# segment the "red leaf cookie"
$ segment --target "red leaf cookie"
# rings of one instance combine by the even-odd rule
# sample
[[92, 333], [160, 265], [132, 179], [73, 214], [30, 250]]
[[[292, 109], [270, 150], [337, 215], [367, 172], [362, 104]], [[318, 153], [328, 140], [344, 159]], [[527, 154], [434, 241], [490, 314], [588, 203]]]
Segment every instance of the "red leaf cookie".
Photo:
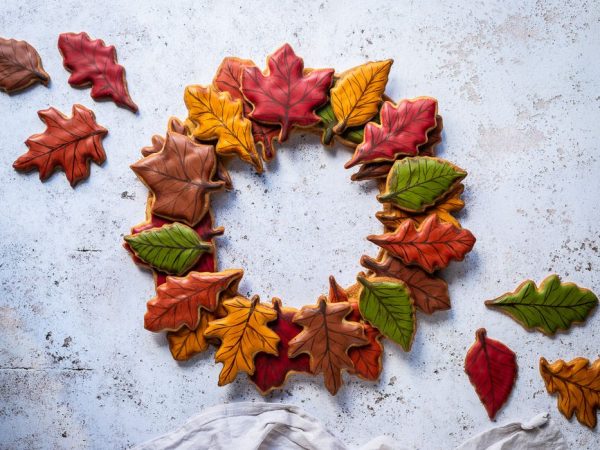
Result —
[[97, 99], [110, 98], [118, 105], [129, 109], [135, 113], [139, 109], [129, 96], [125, 75], [125, 69], [117, 63], [116, 50], [114, 46], [108, 46], [100, 39], [93, 40], [83, 31], [82, 33], [63, 33], [59, 35], [58, 47], [63, 57], [64, 67], [71, 72], [69, 83], [73, 86], [79, 87], [92, 86], [91, 97]]
[[506, 401], [512, 390], [517, 374], [516, 358], [514, 352], [501, 342], [486, 337], [486, 329], [482, 328], [476, 331], [476, 341], [468, 351], [465, 361], [465, 370], [480, 399], [487, 411], [490, 419], [493, 419], [498, 411]]
[[106, 157], [101, 141], [108, 132], [106, 129], [96, 123], [94, 113], [90, 110], [81, 105], [75, 104], [72, 108], [72, 117], [69, 118], [53, 107], [38, 112], [38, 116], [48, 126], [43, 133], [33, 135], [26, 141], [29, 151], [18, 158], [13, 165], [16, 170], [25, 172], [38, 169], [40, 180], [46, 180], [59, 166], [63, 169], [68, 180], [73, 187], [80, 181], [88, 177], [90, 172], [89, 167], [90, 160], [100, 165], [105, 161]]
[[319, 123], [320, 119], [313, 110], [327, 102], [328, 91], [332, 82], [334, 70], [330, 69], [313, 70], [304, 76], [304, 64], [302, 59], [297, 56], [289, 44], [285, 44], [267, 59], [268, 69], [264, 74], [256, 67], [245, 67], [242, 77], [242, 90], [244, 95], [253, 105], [254, 109], [250, 114], [250, 118], [269, 124], [278, 124], [282, 126], [278, 141], [284, 142], [288, 137], [290, 131], [293, 126], [307, 127]]
[[243, 274], [243, 270], [226, 270], [222, 272], [191, 272], [184, 277], [168, 276], [165, 283], [157, 287], [157, 295], [147, 303], [147, 311], [144, 317], [144, 328], [156, 332], [166, 330], [176, 331], [184, 325], [193, 330], [198, 324], [201, 308], [212, 313], [218, 308], [220, 294], [231, 287], [235, 290]]
[[421, 97], [411, 100], [403, 100], [397, 105], [386, 101], [381, 109], [381, 125], [371, 122], [365, 126], [364, 141], [358, 145], [352, 158], [344, 165], [347, 169], [359, 164], [381, 161], [394, 161], [399, 155], [416, 156], [419, 152], [419, 147], [427, 142], [427, 132], [436, 127], [437, 100], [427, 97]]
[[436, 214], [431, 214], [417, 229], [413, 220], [407, 220], [401, 223], [395, 232], [378, 235], [369, 235], [367, 239], [383, 248], [392, 255], [399, 258], [407, 265], [416, 264], [431, 274], [436, 270], [445, 268], [451, 260], [463, 260], [465, 255], [471, 250], [475, 242], [475, 238], [470, 231], [458, 228], [449, 223], [441, 223]]
[[289, 348], [289, 342], [301, 332], [303, 328], [293, 323], [292, 319], [297, 310], [292, 308], [283, 308], [280, 300], [274, 297], [273, 302], [273, 307], [277, 313], [277, 319], [268, 325], [279, 337], [278, 356], [263, 352], [257, 354], [254, 361], [255, 365], [255, 373], [249, 377], [263, 395], [273, 390], [283, 386], [288, 376], [295, 372], [311, 373], [310, 366], [310, 359], [308, 355], [302, 354], [290, 359], [288, 354]]

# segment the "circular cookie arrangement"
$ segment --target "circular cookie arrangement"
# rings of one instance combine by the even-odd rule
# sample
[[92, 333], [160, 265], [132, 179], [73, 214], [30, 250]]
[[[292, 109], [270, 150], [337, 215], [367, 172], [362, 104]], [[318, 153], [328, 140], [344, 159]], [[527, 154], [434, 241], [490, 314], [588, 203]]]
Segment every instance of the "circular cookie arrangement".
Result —
[[[176, 360], [186, 360], [216, 344], [216, 361], [223, 364], [218, 385], [230, 384], [240, 372], [245, 372], [263, 394], [282, 386], [291, 373], [323, 374], [325, 385], [333, 395], [342, 386], [342, 370], [368, 380], [377, 380], [381, 371], [383, 337], [410, 351], [416, 328], [416, 310], [426, 314], [450, 308], [447, 284], [438, 273], [453, 260], [462, 260], [476, 241], [452, 214], [465, 207], [461, 197], [466, 171], [435, 156], [435, 146], [441, 141], [442, 119], [437, 113], [437, 100], [426, 96], [394, 103], [384, 93], [393, 60], [369, 62], [338, 74], [332, 69], [308, 69], [287, 43], [267, 58], [267, 70], [261, 71], [251, 60], [225, 58], [210, 86], [187, 86], [184, 97], [189, 114], [185, 122], [171, 117], [165, 137], [153, 136], [152, 145], [141, 150], [144, 157], [131, 167], [149, 191], [145, 222], [133, 228], [125, 243], [137, 263], [150, 268], [155, 275], [156, 296], [148, 302], [143, 326], [153, 332], [166, 331], [171, 353]], [[243, 269], [217, 269], [215, 237], [225, 232], [222, 227], [215, 228], [209, 199], [212, 192], [233, 187], [226, 166], [229, 157], [238, 157], [262, 173], [264, 163], [275, 157], [276, 144], [285, 142], [294, 129], [306, 129], [320, 135], [324, 146], [337, 141], [355, 151], [345, 168], [360, 167], [351, 180], [376, 180], [380, 193], [376, 199], [384, 205], [376, 217], [384, 224], [384, 234], [366, 237], [382, 249], [377, 257], [362, 256], [360, 263], [366, 271], [358, 273], [356, 283], [344, 289], [329, 276], [330, 292], [298, 310], [284, 306], [276, 297], [269, 304], [261, 303], [258, 297], [246, 298], [237, 291]]]

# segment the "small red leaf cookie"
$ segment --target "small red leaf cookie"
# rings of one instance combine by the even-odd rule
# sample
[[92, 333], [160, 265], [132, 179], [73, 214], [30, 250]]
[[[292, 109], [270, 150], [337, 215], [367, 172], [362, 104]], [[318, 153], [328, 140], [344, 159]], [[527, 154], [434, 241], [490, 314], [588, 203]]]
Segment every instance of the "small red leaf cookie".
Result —
[[512, 390], [516, 379], [517, 371], [516, 357], [513, 351], [501, 342], [488, 338], [485, 329], [481, 328], [476, 333], [476, 341], [468, 351], [465, 361], [465, 370], [480, 399], [487, 411], [489, 418], [493, 419], [498, 411], [506, 401]]
[[302, 354], [292, 358], [288, 356], [289, 346], [289, 342], [302, 331], [302, 327], [293, 323], [292, 319], [297, 311], [297, 309], [282, 307], [280, 299], [272, 298], [273, 307], [277, 313], [277, 319], [268, 325], [280, 338], [278, 349], [278, 355], [275, 355], [263, 352], [257, 354], [254, 361], [255, 365], [255, 370], [254, 374], [250, 376], [250, 380], [256, 385], [260, 392], [264, 395], [275, 389], [280, 388], [284, 385], [287, 378], [293, 373], [312, 373], [310, 369], [310, 359], [308, 355]]
[[245, 67], [242, 77], [242, 91], [247, 100], [251, 102], [254, 108], [250, 114], [250, 118], [269, 124], [278, 124], [282, 126], [278, 141], [284, 142], [288, 137], [290, 131], [293, 126], [306, 127], [314, 125], [320, 122], [320, 117], [315, 114], [314, 110], [327, 102], [328, 91], [331, 85], [334, 73], [334, 69], [325, 69], [313, 70], [305, 75], [303, 60], [297, 56], [288, 43], [267, 58], [268, 70], [263, 74], [258, 67]]
[[125, 69], [117, 63], [116, 50], [114, 46], [106, 46], [103, 40], [99, 39], [92, 40], [84, 31], [80, 33], [63, 33], [59, 35], [58, 47], [63, 57], [63, 66], [72, 73], [68, 81], [72, 86], [79, 87], [92, 86], [91, 95], [95, 100], [107, 98], [111, 99], [118, 105], [129, 109], [134, 112], [138, 112], [138, 107], [132, 100], [128, 92], [125, 76]]
[[90, 110], [81, 105], [75, 104], [72, 108], [72, 117], [67, 117], [54, 107], [39, 111], [38, 116], [48, 126], [43, 133], [30, 136], [26, 141], [29, 151], [18, 158], [13, 165], [16, 170], [27, 172], [38, 168], [40, 180], [44, 181], [59, 167], [63, 169], [72, 187], [89, 176], [90, 172], [89, 168], [90, 160], [100, 165], [105, 161], [106, 156], [101, 142], [108, 132], [105, 128], [96, 123], [94, 113]]

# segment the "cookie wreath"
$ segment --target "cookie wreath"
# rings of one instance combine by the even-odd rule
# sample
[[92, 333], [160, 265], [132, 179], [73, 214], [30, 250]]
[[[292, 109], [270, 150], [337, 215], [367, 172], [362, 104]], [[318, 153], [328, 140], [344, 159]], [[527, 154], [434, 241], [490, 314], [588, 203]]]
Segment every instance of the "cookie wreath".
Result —
[[[437, 273], [453, 260], [462, 260], [475, 244], [475, 237], [451, 214], [465, 207], [461, 197], [466, 172], [449, 162], [435, 156], [435, 146], [441, 141], [442, 119], [437, 113], [437, 101], [427, 96], [393, 103], [384, 93], [392, 60], [369, 62], [336, 75], [333, 69], [308, 69], [287, 43], [267, 58], [268, 69], [261, 71], [252, 61], [232, 57], [224, 58], [211, 85], [188, 86], [183, 97], [189, 113], [186, 121], [170, 118], [166, 137], [154, 135], [151, 146], [142, 149], [143, 158], [130, 167], [149, 189], [145, 222], [133, 228], [124, 243], [136, 262], [153, 270], [157, 295], [148, 302], [143, 324], [147, 330], [166, 333], [171, 352], [175, 360], [186, 360], [216, 344], [216, 361], [223, 364], [218, 385], [229, 384], [243, 371], [263, 394], [282, 386], [291, 373], [323, 374], [326, 388], [335, 395], [342, 384], [342, 370], [368, 380], [378, 380], [381, 370], [384, 336], [409, 352], [416, 330], [416, 310], [427, 314], [450, 308], [447, 283]], [[263, 162], [275, 158], [276, 144], [285, 142], [294, 129], [305, 129], [321, 135], [322, 144], [330, 145], [335, 141], [355, 150], [346, 167], [360, 166], [351, 180], [376, 180], [384, 209], [376, 215], [384, 226], [384, 234], [366, 237], [382, 248], [377, 258], [362, 256], [360, 263], [366, 270], [358, 274], [356, 284], [344, 289], [329, 276], [329, 295], [319, 297], [315, 304], [296, 309], [283, 306], [281, 300], [274, 298], [270, 304], [261, 303], [258, 297], [246, 298], [237, 291], [243, 269], [217, 269], [215, 237], [225, 232], [222, 227], [215, 228], [209, 199], [212, 192], [233, 187], [225, 165], [232, 155], [252, 165], [258, 173], [263, 171]]]

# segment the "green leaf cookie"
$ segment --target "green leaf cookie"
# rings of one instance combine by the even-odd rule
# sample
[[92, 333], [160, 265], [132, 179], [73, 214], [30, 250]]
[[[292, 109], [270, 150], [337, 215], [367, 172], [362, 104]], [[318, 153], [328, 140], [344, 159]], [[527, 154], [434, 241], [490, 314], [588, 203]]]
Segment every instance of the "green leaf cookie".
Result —
[[575, 283], [561, 283], [558, 275], [549, 275], [537, 289], [534, 282], [530, 280], [525, 281], [512, 293], [508, 293], [494, 300], [485, 301], [486, 306], [496, 308], [510, 316], [528, 329], [536, 329], [546, 334], [552, 335], [558, 330], [567, 330], [572, 323], [583, 322], [591, 311], [598, 303], [597, 295], [587, 289], [579, 288]]
[[125, 236], [125, 240], [134, 252], [137, 257], [155, 269], [171, 274], [182, 275], [194, 266], [203, 253], [212, 252], [212, 245], [201, 240], [195, 230], [178, 222], [161, 227], [148, 230], [137, 234]]
[[454, 165], [444, 160], [432, 157], [409, 157], [395, 162], [389, 173], [386, 184], [386, 190], [377, 198], [381, 202], [391, 202], [401, 209], [410, 212], [422, 212], [428, 207], [433, 205], [442, 198], [462, 180], [468, 173]]
[[357, 279], [362, 286], [359, 302], [359, 309], [362, 317], [374, 326], [386, 337], [397, 343], [406, 351], [410, 350], [416, 329], [415, 310], [414, 303], [405, 284], [392, 278], [378, 277], [368, 279], [359, 275]]

